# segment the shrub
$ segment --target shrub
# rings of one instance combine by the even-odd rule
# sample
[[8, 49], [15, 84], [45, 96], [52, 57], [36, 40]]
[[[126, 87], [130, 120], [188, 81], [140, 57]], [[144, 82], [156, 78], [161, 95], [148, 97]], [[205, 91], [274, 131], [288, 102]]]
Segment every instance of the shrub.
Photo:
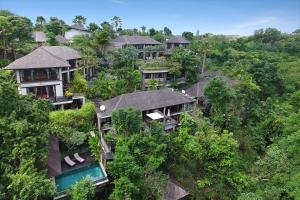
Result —
[[92, 128], [94, 119], [96, 113], [96, 109], [94, 105], [94, 104], [89, 102], [89, 103], [84, 104], [81, 109], [75, 110], [55, 111], [50, 113], [50, 120], [54, 126], [67, 127], [75, 128], [77, 130], [83, 132], [88, 132]]

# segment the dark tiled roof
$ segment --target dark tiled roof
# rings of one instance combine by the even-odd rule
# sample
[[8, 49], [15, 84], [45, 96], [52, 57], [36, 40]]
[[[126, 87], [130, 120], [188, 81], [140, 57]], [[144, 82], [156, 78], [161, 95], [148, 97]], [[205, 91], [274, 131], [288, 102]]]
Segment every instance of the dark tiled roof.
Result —
[[69, 67], [70, 65], [68, 61], [68, 60], [81, 58], [79, 52], [69, 47], [63, 46], [42, 46], [28, 54], [16, 60], [4, 68], [7, 69], [19, 69], [38, 68], [42, 68], [63, 67]]
[[45, 46], [41, 48], [43, 48], [50, 53], [56, 56], [65, 60], [70, 60], [77, 59], [81, 58], [80, 53], [76, 50], [72, 48], [65, 46]]
[[74, 29], [83, 31], [87, 31], [87, 29], [81, 24], [76, 23], [74, 24], [70, 26], [69, 25], [69, 29]]
[[61, 44], [67, 44], [68, 42], [68, 41], [65, 37], [61, 35], [58, 35], [54, 38]]
[[205, 78], [201, 80], [194, 84], [188, 88], [186, 89], [186, 93], [191, 96], [196, 97], [203, 97], [204, 95], [204, 89], [207, 84], [208, 84], [209, 80], [210, 79]]
[[187, 40], [182, 36], [175, 36], [173, 37], [166, 41], [168, 42], [165, 43], [169, 43], [184, 44], [188, 44], [191, 42]]
[[115, 43], [128, 44], [136, 45], [140, 44], [155, 45], [160, 45], [161, 43], [149, 37], [143, 36], [133, 36], [121, 35], [123, 36], [118, 36], [118, 37], [111, 41], [111, 43]]
[[33, 38], [35, 42], [46, 42], [47, 40], [47, 38], [44, 32], [36, 31], [37, 32], [33, 32], [32, 35]]
[[227, 82], [227, 84], [232, 85], [232, 81], [229, 77], [222, 75], [223, 74], [219, 71], [214, 72], [210, 71], [207, 71], [202, 74], [202, 76], [203, 78], [199, 81], [188, 88], [186, 89], [186, 93], [191, 96], [199, 98], [204, 96], [204, 90], [206, 86], [212, 78], [217, 77]]
[[61, 174], [62, 173], [61, 162], [61, 156], [59, 148], [59, 142], [57, 138], [51, 135], [49, 137], [48, 148], [48, 152], [47, 169], [48, 175], [49, 177], [53, 177]]
[[[98, 111], [103, 117], [107, 116], [111, 116], [112, 112], [119, 109], [130, 108], [134, 108], [138, 109], [142, 111], [160, 108], [179, 104], [190, 103], [194, 101], [192, 98], [181, 93], [168, 88], [163, 89], [148, 91], [142, 91], [124, 94], [105, 101], [95, 101]], [[106, 109], [104, 112], [99, 110], [100, 105], [104, 105]]]
[[187, 196], [188, 194], [188, 192], [180, 185], [179, 185], [177, 181], [170, 179], [169, 181], [168, 179], [167, 185], [164, 191], [163, 199], [166, 200], [179, 200]]

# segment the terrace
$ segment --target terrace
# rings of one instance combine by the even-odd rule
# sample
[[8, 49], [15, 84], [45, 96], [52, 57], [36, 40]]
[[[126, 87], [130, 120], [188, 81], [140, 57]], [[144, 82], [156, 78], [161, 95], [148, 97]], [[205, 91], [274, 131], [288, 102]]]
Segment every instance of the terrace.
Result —
[[[47, 167], [48, 171], [48, 176], [53, 179], [56, 185], [57, 189], [57, 196], [53, 199], [60, 199], [66, 196], [66, 190], [72, 187], [72, 185], [84, 178], [89, 177], [93, 181], [96, 186], [102, 187], [108, 183], [107, 175], [105, 171], [104, 166], [93, 157], [88, 149], [85, 144], [75, 150], [67, 150], [65, 145], [61, 142], [54, 136], [49, 136], [48, 157]], [[74, 154], [74, 152], [79, 152], [80, 157], [82, 160], [78, 159]], [[67, 156], [71, 160], [65, 160]]]

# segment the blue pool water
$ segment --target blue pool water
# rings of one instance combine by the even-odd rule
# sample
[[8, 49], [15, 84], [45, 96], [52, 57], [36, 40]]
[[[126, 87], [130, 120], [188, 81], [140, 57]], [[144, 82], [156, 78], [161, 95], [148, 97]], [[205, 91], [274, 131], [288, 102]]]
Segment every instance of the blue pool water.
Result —
[[57, 176], [55, 179], [57, 190], [59, 192], [61, 192], [65, 190], [70, 188], [71, 186], [82, 179], [86, 177], [88, 177], [93, 181], [98, 181], [105, 178], [105, 176], [101, 168], [98, 163], [90, 165], [84, 167], [65, 172], [61, 175]]

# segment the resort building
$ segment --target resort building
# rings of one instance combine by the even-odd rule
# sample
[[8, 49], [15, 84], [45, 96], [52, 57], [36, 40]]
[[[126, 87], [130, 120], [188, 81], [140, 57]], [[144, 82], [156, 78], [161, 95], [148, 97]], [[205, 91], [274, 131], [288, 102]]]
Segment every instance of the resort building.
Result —
[[173, 37], [172, 37], [166, 41], [167, 47], [167, 49], [173, 49], [177, 47], [182, 46], [185, 48], [187, 48], [189, 46], [190, 42], [191, 41], [189, 41], [182, 36], [175, 36]]
[[78, 71], [77, 62], [81, 57], [79, 52], [69, 47], [65, 46], [43, 46], [36, 49], [30, 53], [16, 60], [4, 68], [8, 70], [13, 70], [18, 84], [18, 89], [20, 94], [25, 95], [32, 94], [36, 98], [40, 99], [40, 98], [52, 100], [54, 105], [61, 105], [61, 108], [63, 108], [65, 104], [69, 104], [73, 103], [73, 100], [78, 100], [84, 102], [84, 97], [66, 97], [64, 94], [73, 78], [75, 69]]
[[208, 113], [210, 108], [210, 105], [204, 95], [204, 92], [205, 88], [211, 79], [215, 78], [219, 78], [225, 81], [230, 87], [232, 84], [232, 80], [225, 76], [219, 71], [214, 72], [210, 71], [207, 71], [202, 74], [202, 79], [200, 80], [196, 83], [185, 89], [186, 94], [187, 94], [192, 97], [196, 100], [198, 106], [202, 108], [202, 110], [204, 113]]
[[46, 44], [47, 40], [46, 34], [44, 32], [38, 31], [36, 31], [32, 33], [32, 37], [34, 41], [37, 45], [37, 46], [41, 46], [45, 44]]
[[169, 76], [169, 70], [167, 69], [146, 69], [140, 68], [140, 71], [142, 75], [142, 82], [141, 87], [142, 85], [142, 90], [144, 90], [148, 88], [150, 80], [155, 80], [157, 83], [159, 88], [167, 84], [168, 80], [170, 80]]
[[55, 40], [56, 38], [56, 40], [60, 45], [64, 45], [68, 44], [69, 41], [63, 36], [61, 35], [56, 35]]
[[71, 40], [74, 36], [81, 35], [85, 35], [89, 36], [90, 34], [90, 33], [82, 24], [76, 23], [68, 27], [68, 31], [65, 32], [65, 37], [67, 40]]
[[179, 122], [179, 117], [182, 112], [186, 112], [192, 110], [195, 104], [195, 100], [187, 95], [174, 90], [169, 88], [163, 88], [165, 89], [146, 91], [142, 91], [124, 94], [118, 96], [106, 101], [94, 100], [94, 102], [97, 108], [97, 124], [100, 137], [102, 145], [102, 161], [105, 165], [107, 159], [108, 160], [113, 159], [114, 146], [106, 142], [104, 138], [104, 134], [111, 129], [111, 117], [113, 112], [120, 109], [133, 108], [137, 109], [141, 111], [143, 121], [146, 122], [152, 121], [154, 120], [163, 122], [166, 131], [170, 130], [174, 130], [177, 126]]
[[155, 58], [160, 56], [164, 49], [162, 43], [159, 42], [149, 37], [143, 36], [135, 36], [121, 35], [123, 36], [119, 36], [111, 41], [108, 46], [106, 50], [114, 50], [122, 48], [125, 48], [129, 46], [133, 46], [137, 49], [139, 50], [139, 58], [146, 59], [150, 59]]
[[[46, 45], [48, 39], [45, 33], [40, 31], [36, 31], [32, 33], [32, 36], [34, 41], [37, 45], [39, 47], [45, 45]], [[55, 38], [59, 44], [60, 45], [65, 45], [69, 42], [68, 41], [65, 37], [61, 35], [57, 35]]]

